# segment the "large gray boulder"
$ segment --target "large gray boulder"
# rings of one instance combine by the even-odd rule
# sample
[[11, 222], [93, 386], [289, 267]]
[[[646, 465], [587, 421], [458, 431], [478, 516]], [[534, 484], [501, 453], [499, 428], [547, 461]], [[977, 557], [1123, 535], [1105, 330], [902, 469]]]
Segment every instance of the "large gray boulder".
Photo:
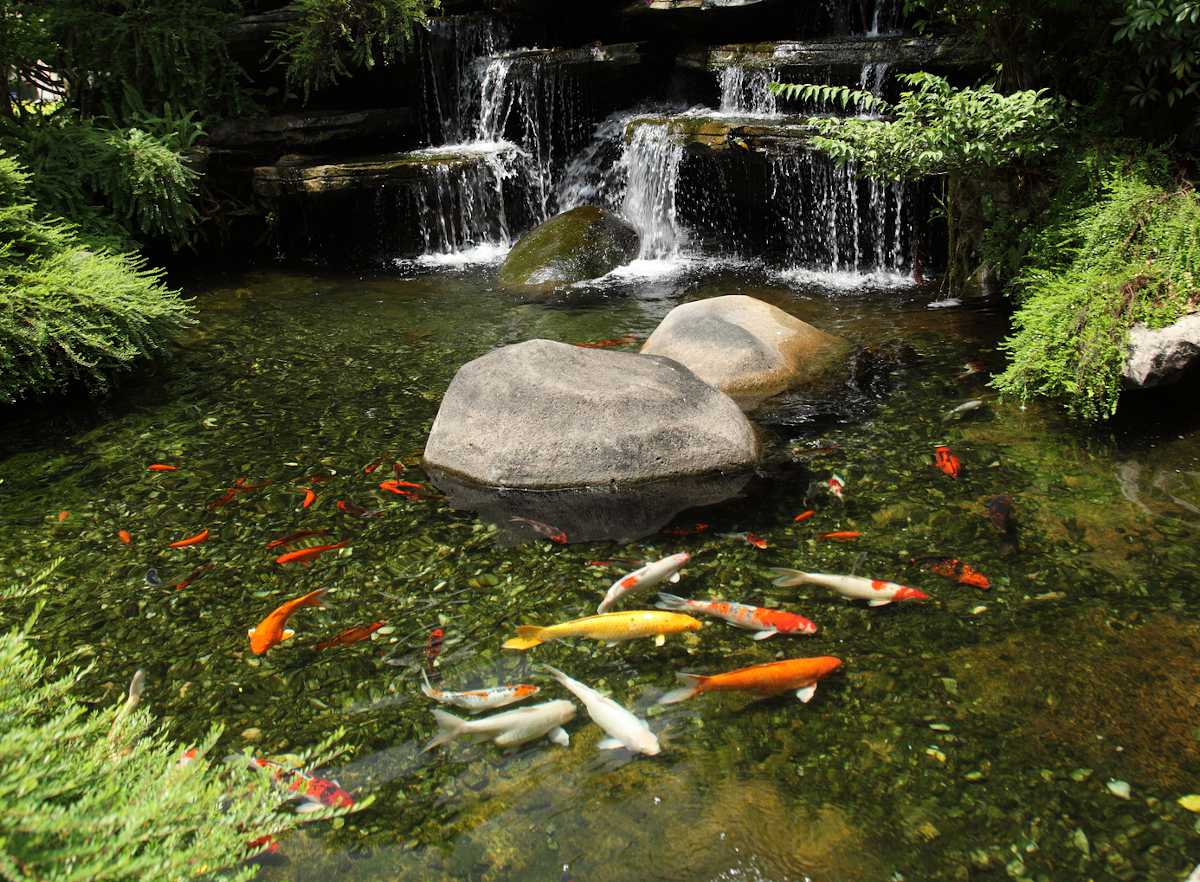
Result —
[[1150, 388], [1175, 382], [1190, 368], [1200, 361], [1200, 314], [1189, 315], [1166, 327], [1152, 330], [1141, 324], [1135, 325], [1129, 333], [1127, 357], [1123, 372], [1123, 383], [1126, 388], [1137, 389]]
[[769, 397], [792, 388], [818, 383], [843, 369], [850, 346], [845, 340], [824, 332], [763, 301], [743, 295], [728, 295], [683, 304], [670, 311], [641, 348], [642, 354], [666, 356], [683, 364], [701, 379], [728, 394], [748, 411]]
[[595, 206], [580, 206], [558, 215], [525, 234], [511, 250], [500, 270], [499, 281], [503, 288], [518, 293], [535, 296], [549, 294], [564, 286], [599, 277], [636, 257], [639, 247], [639, 236], [635, 228], [613, 213]]
[[745, 469], [756, 463], [760, 448], [753, 427], [732, 400], [671, 359], [577, 347], [545, 340], [533, 340], [497, 349], [463, 366], [451, 381], [431, 430], [425, 452], [426, 463], [473, 482], [490, 486], [535, 489], [625, 484], [664, 478]]

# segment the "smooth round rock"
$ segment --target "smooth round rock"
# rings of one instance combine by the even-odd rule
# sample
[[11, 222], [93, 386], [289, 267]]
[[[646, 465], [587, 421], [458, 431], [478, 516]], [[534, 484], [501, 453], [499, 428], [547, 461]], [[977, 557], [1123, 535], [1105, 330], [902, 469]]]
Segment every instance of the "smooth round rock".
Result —
[[1184, 317], [1172, 324], [1159, 329], [1150, 329], [1142, 324], [1135, 325], [1129, 332], [1127, 357], [1123, 372], [1123, 386], [1132, 389], [1152, 388], [1176, 382], [1200, 361], [1200, 315], [1193, 314]]
[[681, 365], [667, 358], [583, 348], [545, 340], [533, 340], [497, 349], [463, 366], [451, 381], [431, 430], [425, 452], [426, 463], [476, 483], [498, 487], [545, 489], [621, 484], [750, 468], [756, 463], [760, 448], [753, 427], [732, 399], [705, 383]]
[[666, 356], [684, 365], [700, 378], [731, 396], [746, 410], [754, 408], [765, 399], [792, 388], [815, 383], [842, 368], [850, 347], [845, 340], [824, 332], [770, 304], [745, 295], [728, 295], [687, 303], [672, 309], [642, 346], [642, 354]]
[[639, 247], [639, 235], [634, 227], [613, 213], [595, 206], [580, 206], [558, 215], [525, 234], [510, 251], [499, 273], [499, 284], [507, 290], [528, 295], [546, 295], [561, 287], [602, 276], [637, 256]]

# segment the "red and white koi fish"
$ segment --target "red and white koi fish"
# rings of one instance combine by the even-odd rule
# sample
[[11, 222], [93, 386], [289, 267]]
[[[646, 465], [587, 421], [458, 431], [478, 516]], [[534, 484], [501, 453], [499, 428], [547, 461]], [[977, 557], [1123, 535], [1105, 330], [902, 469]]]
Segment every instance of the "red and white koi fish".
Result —
[[291, 798], [300, 801], [295, 810], [299, 813], [306, 813], [329, 808], [352, 808], [356, 803], [351, 794], [341, 788], [337, 781], [317, 777], [306, 771], [288, 767], [268, 759], [254, 758], [250, 761], [255, 766], [269, 770], [277, 783], [291, 794]]
[[766, 539], [751, 532], [743, 533], [727, 533], [717, 534], [723, 537], [738, 539], [743, 541], [750, 545], [759, 549], [766, 549], [769, 545]]
[[769, 609], [735, 602], [686, 599], [667, 593], [660, 593], [656, 608], [674, 611], [699, 613], [722, 619], [739, 628], [755, 631], [753, 640], [765, 640], [777, 634], [814, 634], [817, 630], [817, 625], [805, 617], [786, 611]]
[[770, 571], [779, 575], [772, 584], [779, 587], [790, 587], [806, 584], [814, 584], [827, 588], [851, 600], [866, 599], [871, 607], [883, 606], [893, 602], [926, 600], [929, 596], [917, 589], [892, 582], [853, 576], [809, 573], [787, 568], [770, 567]]
[[690, 553], [679, 553], [648, 564], [627, 574], [614, 582], [597, 608], [597, 614], [604, 614], [610, 609], [623, 597], [633, 592], [646, 590], [664, 581], [679, 582], [679, 571], [691, 558]]
[[532, 696], [540, 692], [540, 687], [528, 684], [503, 685], [486, 689], [457, 692], [446, 691], [432, 686], [427, 675], [423, 670], [422, 693], [435, 701], [465, 709], [471, 714], [500, 708]]
[[845, 480], [835, 473], [830, 478], [826, 485], [830, 493], [838, 499], [844, 502], [844, 496]]

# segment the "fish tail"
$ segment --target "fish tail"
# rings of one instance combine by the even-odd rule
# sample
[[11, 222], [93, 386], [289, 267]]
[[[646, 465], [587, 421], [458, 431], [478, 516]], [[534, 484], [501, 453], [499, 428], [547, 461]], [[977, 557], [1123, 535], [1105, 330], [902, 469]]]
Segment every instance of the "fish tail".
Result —
[[669, 593], [661, 592], [658, 595], [658, 602], [654, 605], [660, 609], [676, 611], [680, 610], [684, 610], [688, 608], [688, 600]]
[[296, 606], [321, 606], [321, 600], [329, 589], [321, 588], [302, 596]]
[[422, 676], [423, 682], [421, 690], [424, 695], [430, 698], [435, 698], [435, 693], [428, 676], [426, 670], [422, 669]]
[[772, 567], [767, 569], [771, 572], [777, 574], [777, 578], [773, 580], [773, 585], [780, 587], [791, 587], [808, 583], [811, 581], [809, 574], [803, 572], [798, 570], [787, 568]]
[[436, 747], [452, 742], [462, 733], [467, 725], [467, 721], [441, 710], [433, 710], [432, 712], [438, 727], [438, 731], [434, 738], [424, 747], [422, 752], [427, 752]]
[[659, 698], [658, 703], [662, 705], [678, 703], [692, 698], [704, 691], [704, 684], [709, 678], [705, 676], [687, 673], [677, 673], [676, 677], [679, 682], [686, 685], [668, 692]]
[[544, 642], [543, 633], [545, 629], [539, 626], [521, 625], [517, 627], [517, 637], [509, 639], [503, 644], [501, 648], [525, 651]]

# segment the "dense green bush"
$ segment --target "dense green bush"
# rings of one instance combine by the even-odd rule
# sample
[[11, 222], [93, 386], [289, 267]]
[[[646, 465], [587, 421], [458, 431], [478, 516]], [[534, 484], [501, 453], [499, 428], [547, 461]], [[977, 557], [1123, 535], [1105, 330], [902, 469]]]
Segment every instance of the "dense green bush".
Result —
[[136, 361], [163, 349], [171, 335], [191, 322], [191, 309], [176, 292], [164, 287], [161, 271], [149, 269], [142, 259], [112, 251], [108, 242], [82, 237], [75, 227], [60, 219], [39, 216], [28, 194], [29, 176], [13, 159], [0, 154], [0, 401], [9, 402], [81, 383], [92, 390], [104, 390], [118, 372], [128, 369]]

